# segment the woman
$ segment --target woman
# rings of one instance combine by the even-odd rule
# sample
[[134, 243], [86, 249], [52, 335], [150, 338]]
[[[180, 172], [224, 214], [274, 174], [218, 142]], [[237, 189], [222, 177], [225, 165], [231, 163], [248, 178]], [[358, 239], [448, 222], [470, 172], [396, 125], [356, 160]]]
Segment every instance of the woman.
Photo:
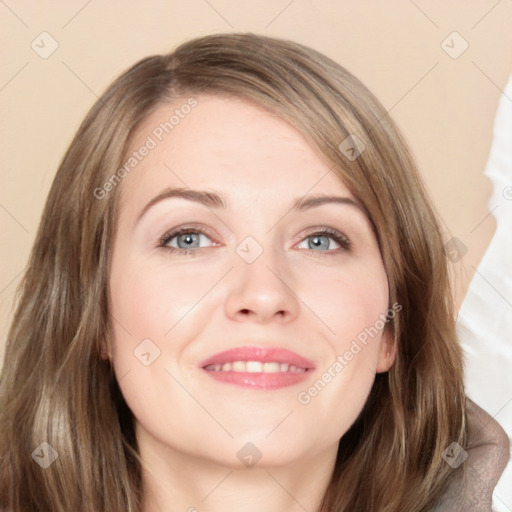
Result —
[[489, 510], [492, 490], [508, 459], [507, 440], [499, 425], [464, 396], [461, 351], [456, 339], [448, 272], [440, 228], [404, 140], [382, 106], [356, 78], [323, 55], [297, 44], [250, 34], [212, 35], [182, 44], [173, 54], [143, 59], [115, 81], [88, 114], [64, 158], [50, 192], [23, 284], [9, 337], [0, 385], [1, 421], [0, 506], [13, 511], [301, 510], [365, 511]]

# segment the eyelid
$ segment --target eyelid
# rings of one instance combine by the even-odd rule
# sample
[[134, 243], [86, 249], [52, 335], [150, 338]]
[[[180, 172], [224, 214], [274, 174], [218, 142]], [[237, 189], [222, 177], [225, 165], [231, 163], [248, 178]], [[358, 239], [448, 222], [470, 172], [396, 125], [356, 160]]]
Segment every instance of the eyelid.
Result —
[[[165, 244], [171, 239], [182, 234], [189, 233], [195, 233], [202, 234], [210, 238], [214, 245], [219, 245], [214, 236], [209, 229], [202, 225], [192, 223], [179, 226], [172, 228], [164, 233], [159, 240], [158, 247], [162, 247], [168, 249], [175, 249], [181, 252], [183, 251], [187, 251], [187, 249], [176, 249]], [[198, 251], [195, 248], [194, 251]]]
[[[309, 228], [301, 233], [299, 243], [312, 236], [316, 235], [327, 236], [333, 239], [340, 245], [340, 249], [343, 250], [348, 251], [352, 249], [352, 243], [348, 236], [347, 236], [342, 232], [334, 228], [326, 226], [321, 225], [319, 226]], [[334, 249], [329, 251], [314, 251], [312, 252], [324, 253], [328, 253], [336, 251]]]
[[[201, 249], [207, 249], [210, 247], [200, 247], [191, 249], [177, 248], [167, 245], [170, 240], [182, 234], [191, 233], [201, 234], [207, 236], [211, 241], [213, 246], [217, 246], [221, 245], [212, 234], [210, 229], [203, 225], [193, 223], [175, 227], [165, 232], [163, 236], [159, 239], [158, 247], [164, 248], [172, 252], [178, 252], [181, 254], [191, 254], [196, 253]], [[299, 244], [308, 238], [315, 235], [326, 236], [333, 239], [341, 247], [325, 251], [316, 251], [309, 249], [313, 252], [328, 255], [326, 254], [342, 251], [350, 251], [352, 248], [352, 242], [344, 233], [334, 228], [323, 225], [311, 227], [301, 232], [299, 241], [295, 245]]]

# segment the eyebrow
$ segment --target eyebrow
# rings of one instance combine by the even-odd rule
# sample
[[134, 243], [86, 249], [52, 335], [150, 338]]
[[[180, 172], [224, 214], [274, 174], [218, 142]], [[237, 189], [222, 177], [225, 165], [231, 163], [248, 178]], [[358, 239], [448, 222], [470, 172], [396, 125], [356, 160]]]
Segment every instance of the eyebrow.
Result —
[[[137, 222], [141, 219], [148, 210], [161, 201], [172, 198], [180, 198], [199, 203], [204, 205], [209, 208], [220, 209], [218, 208], [227, 209], [227, 203], [219, 193], [208, 191], [195, 190], [188, 188], [179, 188], [171, 187], [166, 189], [148, 202], [139, 214], [137, 218]], [[339, 196], [317, 195], [315, 196], [302, 197], [294, 200], [291, 207], [288, 212], [295, 210], [301, 211], [327, 204], [339, 204], [353, 206], [360, 210], [366, 217], [367, 213], [363, 206], [356, 200], [349, 197]]]

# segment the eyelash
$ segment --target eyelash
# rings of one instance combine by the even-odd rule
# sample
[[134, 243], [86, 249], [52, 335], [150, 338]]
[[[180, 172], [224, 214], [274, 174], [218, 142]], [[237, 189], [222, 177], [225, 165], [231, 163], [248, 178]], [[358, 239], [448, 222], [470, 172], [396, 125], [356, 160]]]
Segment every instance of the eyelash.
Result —
[[[186, 249], [171, 247], [167, 245], [172, 239], [180, 235], [187, 234], [201, 234], [211, 238], [211, 236], [204, 230], [200, 228], [188, 227], [183, 227], [166, 233], [160, 240], [158, 247], [165, 249], [170, 253], [179, 253], [183, 255], [190, 255], [197, 254], [199, 248], [191, 249]], [[313, 236], [325, 236], [327, 235], [340, 245], [340, 248], [323, 251], [313, 251], [313, 249], [307, 249], [314, 252], [319, 253], [323, 256], [328, 255], [337, 254], [339, 250], [346, 252], [350, 251], [351, 247], [351, 241], [342, 233], [332, 228], [325, 227], [321, 227], [310, 233], [301, 239], [301, 242]]]

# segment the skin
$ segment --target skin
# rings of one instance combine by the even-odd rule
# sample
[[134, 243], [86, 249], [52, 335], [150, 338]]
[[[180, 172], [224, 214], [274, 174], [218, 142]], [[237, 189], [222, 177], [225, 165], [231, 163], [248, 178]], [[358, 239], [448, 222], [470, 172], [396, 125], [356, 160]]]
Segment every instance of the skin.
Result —
[[[112, 318], [111, 357], [122, 393], [134, 416], [148, 494], [145, 512], [176, 510], [227, 511], [280, 511], [317, 510], [332, 473], [339, 440], [358, 416], [368, 396], [376, 372], [387, 371], [394, 361], [394, 346], [387, 330], [379, 332], [306, 406], [298, 402], [297, 393], [308, 389], [349, 347], [356, 336], [388, 310], [388, 282], [375, 237], [364, 213], [355, 205], [330, 203], [299, 211], [289, 211], [294, 199], [319, 195], [333, 195], [355, 199], [326, 162], [292, 126], [261, 108], [240, 100], [203, 95], [196, 97], [198, 105], [174, 127], [123, 181], [111, 264], [110, 293]], [[293, 350], [316, 364], [305, 382], [276, 390], [247, 389], [215, 381], [197, 364], [218, 352], [244, 345], [274, 346]], [[172, 228], [192, 223], [207, 233], [191, 253], [172, 252], [158, 244]], [[137, 219], [146, 204], [170, 186], [219, 193], [227, 204], [221, 209], [175, 196], [158, 202]], [[142, 124], [132, 142], [133, 151], [185, 100], [159, 106]], [[351, 240], [346, 250], [327, 235], [320, 247], [313, 245], [318, 226], [338, 230]], [[133, 355], [144, 339], [150, 339], [161, 353], [148, 367]], [[249, 235], [252, 239], [249, 252], [259, 245], [264, 251], [253, 263], [247, 263], [235, 249]], [[246, 443], [253, 443], [263, 456], [249, 468], [236, 455]], [[154, 346], [145, 342], [152, 359], [156, 353]], [[169, 245], [179, 246], [177, 237]]]

